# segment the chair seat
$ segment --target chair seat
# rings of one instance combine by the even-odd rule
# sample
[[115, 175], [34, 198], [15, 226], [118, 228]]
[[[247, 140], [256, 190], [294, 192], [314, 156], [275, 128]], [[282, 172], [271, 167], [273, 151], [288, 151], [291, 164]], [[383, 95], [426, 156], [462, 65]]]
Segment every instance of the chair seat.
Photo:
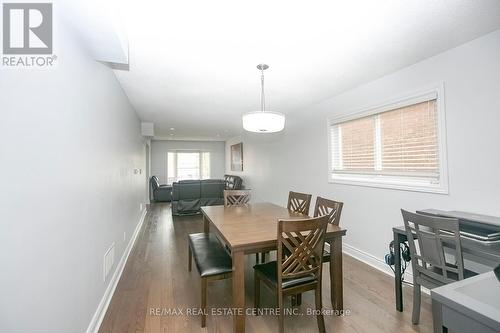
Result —
[[[273, 261], [263, 264], [255, 265], [253, 268], [264, 276], [269, 281], [275, 285], [277, 285], [277, 261]], [[290, 279], [284, 279], [282, 283], [282, 288], [294, 287], [299, 285], [308, 283], [316, 281], [315, 277], [311, 273], [311, 275], [298, 278]]]
[[211, 233], [197, 233], [189, 235], [189, 242], [194, 260], [199, 273], [201, 277], [206, 277], [223, 274], [230, 273], [232, 272], [232, 260], [231, 258], [215, 235]]
[[[444, 285], [444, 283], [422, 273], [421, 275], [420, 273], [420, 279], [424, 280], [426, 283], [426, 287], [431, 289], [437, 287]], [[475, 272], [471, 271], [464, 268], [464, 279], [469, 278], [479, 274]], [[457, 273], [452, 272], [448, 272], [448, 278], [457, 281], [459, 280], [458, 275]], [[433, 267], [432, 266], [432, 271], [437, 274], [441, 275], [443, 273], [442, 272], [441, 268]], [[452, 265], [448, 264], [446, 265], [453, 268], [458, 268], [454, 265]]]

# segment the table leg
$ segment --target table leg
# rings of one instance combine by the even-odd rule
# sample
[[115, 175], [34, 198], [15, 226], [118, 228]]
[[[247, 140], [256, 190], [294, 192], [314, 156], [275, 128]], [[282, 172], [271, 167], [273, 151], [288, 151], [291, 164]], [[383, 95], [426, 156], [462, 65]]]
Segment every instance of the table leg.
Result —
[[208, 219], [204, 216], [206, 215], [203, 215], [204, 232], [204, 233], [208, 233], [209, 231], [209, 224], [210, 224]]
[[432, 304], [433, 324], [433, 332], [436, 333], [444, 333], [448, 332], [447, 327], [446, 329], [443, 325], [442, 316], [442, 304], [436, 300], [432, 299]]
[[233, 250], [232, 257], [233, 266], [232, 279], [233, 308], [233, 309], [242, 312], [238, 315], [233, 316], [233, 332], [238, 333], [245, 332], [245, 282], [244, 252], [242, 251]]
[[402, 312], [403, 310], [403, 299], [402, 286], [401, 263], [401, 257], [400, 244], [405, 241], [406, 237], [400, 233], [394, 232], [394, 255], [395, 283], [395, 287], [396, 307], [397, 311]]
[[330, 282], [332, 309], [339, 311], [343, 310], [343, 282], [342, 259], [342, 236], [333, 239], [329, 242], [330, 246]]

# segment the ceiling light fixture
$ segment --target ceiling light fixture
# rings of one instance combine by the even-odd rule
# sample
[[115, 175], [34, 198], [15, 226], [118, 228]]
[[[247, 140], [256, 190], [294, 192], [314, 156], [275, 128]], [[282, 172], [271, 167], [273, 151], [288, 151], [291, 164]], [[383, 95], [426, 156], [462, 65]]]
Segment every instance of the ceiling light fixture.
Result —
[[261, 111], [257, 111], [249, 112], [243, 115], [242, 119], [243, 123], [243, 128], [247, 131], [261, 133], [271, 133], [278, 132], [284, 129], [285, 123], [285, 116], [282, 114], [277, 112], [265, 111], [264, 77], [264, 71], [270, 67], [265, 64], [260, 64], [256, 66], [261, 72]]

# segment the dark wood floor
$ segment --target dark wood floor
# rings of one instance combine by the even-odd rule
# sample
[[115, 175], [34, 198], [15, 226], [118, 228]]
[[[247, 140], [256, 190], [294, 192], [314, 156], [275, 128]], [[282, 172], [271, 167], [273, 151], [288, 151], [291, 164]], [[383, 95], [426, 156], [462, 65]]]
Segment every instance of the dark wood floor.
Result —
[[[201, 329], [199, 316], [185, 315], [186, 309], [199, 307], [200, 299], [200, 280], [195, 267], [191, 273], [187, 269], [187, 234], [204, 230], [201, 216], [180, 217], [173, 220], [169, 204], [157, 204], [151, 206], [99, 331], [101, 332], [232, 332], [232, 322], [229, 316], [209, 316], [206, 328]], [[396, 312], [394, 304], [394, 294], [392, 278], [351, 257], [344, 255], [344, 304], [346, 309], [350, 310], [350, 315], [341, 317], [333, 316], [325, 316], [326, 328], [328, 332], [432, 332], [432, 325], [429, 297], [423, 294], [421, 320], [420, 326], [411, 325], [411, 287], [405, 286], [404, 291], [406, 312], [400, 313]], [[285, 332], [317, 332], [316, 318], [307, 314], [307, 308], [314, 309], [314, 296], [312, 291], [303, 295], [303, 302], [299, 309], [300, 315], [285, 318]], [[210, 308], [231, 308], [231, 284], [229, 279], [209, 283], [208, 303]], [[246, 325], [246, 332], [276, 332], [278, 328], [276, 317], [270, 316], [247, 316]], [[246, 257], [246, 292], [247, 306], [253, 306], [253, 266], [255, 259], [254, 255]], [[328, 264], [324, 264], [323, 303], [325, 309], [331, 309], [328, 273]], [[262, 285], [262, 307], [275, 308], [275, 297]], [[180, 309], [184, 311], [183, 315], [168, 314], [160, 315], [152, 315], [154, 309]], [[291, 308], [289, 300], [285, 306]]]

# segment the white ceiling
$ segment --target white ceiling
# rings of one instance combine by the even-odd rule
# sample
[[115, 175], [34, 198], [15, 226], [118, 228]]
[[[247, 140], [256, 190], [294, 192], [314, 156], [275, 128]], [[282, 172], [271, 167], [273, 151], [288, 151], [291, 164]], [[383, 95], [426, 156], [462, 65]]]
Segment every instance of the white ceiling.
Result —
[[156, 136], [171, 138], [221, 139], [239, 134], [242, 130], [241, 119], [242, 113], [259, 109], [259, 73], [255, 66], [261, 62], [269, 63], [270, 69], [266, 71], [266, 86], [267, 108], [290, 115], [305, 106], [325, 99], [360, 84], [374, 79], [500, 28], [500, 0], [494, 0], [353, 0], [317, 2], [313, 1], [180, 1], [164, 1], [142, 0], [120, 3], [121, 14], [128, 31], [130, 71], [116, 71], [116, 75], [142, 120], [155, 123]]

